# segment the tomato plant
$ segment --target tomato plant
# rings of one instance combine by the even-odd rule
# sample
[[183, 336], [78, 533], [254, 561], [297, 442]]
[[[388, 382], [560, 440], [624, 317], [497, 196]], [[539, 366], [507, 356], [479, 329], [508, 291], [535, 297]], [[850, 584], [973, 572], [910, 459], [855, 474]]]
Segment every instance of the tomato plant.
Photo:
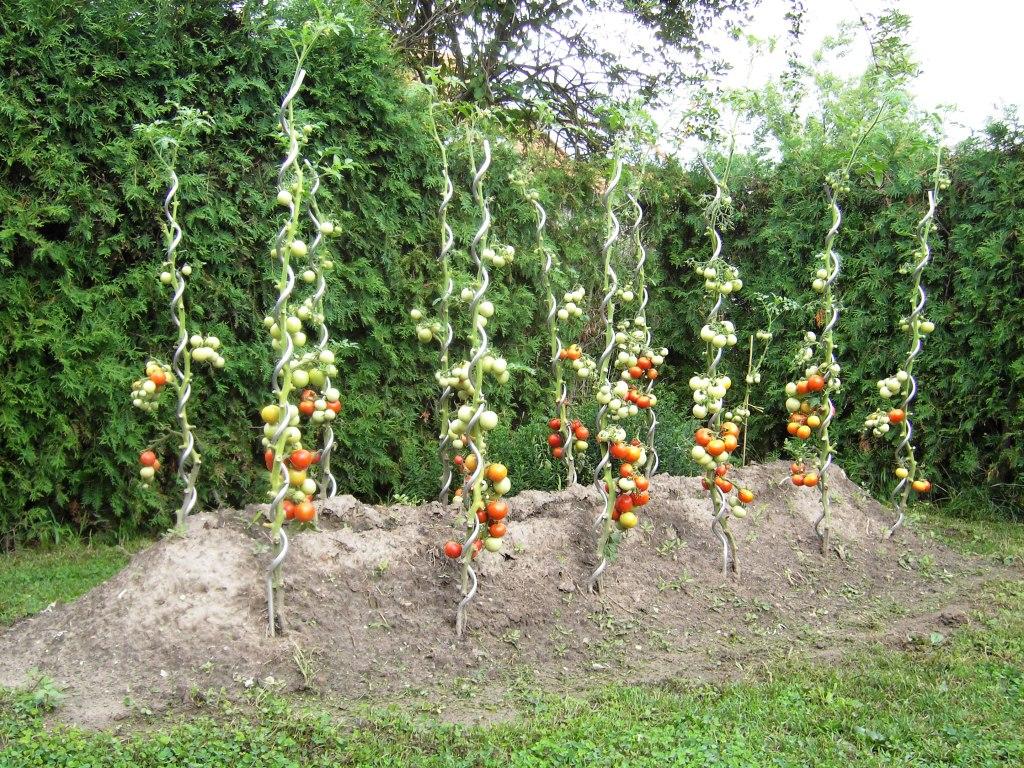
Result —
[[[205, 112], [179, 106], [176, 116], [170, 121], [159, 120], [137, 128], [150, 142], [169, 182], [163, 206], [165, 220], [162, 225], [165, 254], [158, 281], [171, 289], [170, 315], [177, 332], [177, 341], [169, 364], [151, 358], [145, 366], [145, 377], [133, 382], [131, 395], [134, 406], [148, 413], [156, 413], [162, 392], [168, 387], [176, 393], [175, 411], [177, 426], [176, 437], [180, 439], [177, 472], [183, 487], [183, 500], [176, 513], [176, 530], [183, 531], [187, 518], [198, 502], [197, 482], [202, 460], [196, 446], [189, 411], [193, 380], [193, 362], [209, 364], [214, 369], [225, 367], [225, 360], [220, 353], [220, 341], [216, 336], [190, 333], [185, 294], [187, 279], [193, 274], [193, 265], [179, 262], [177, 251], [184, 235], [178, 220], [179, 204], [177, 167], [179, 148], [185, 143], [212, 128], [213, 122]], [[145, 487], [150, 487], [161, 465], [154, 451], [146, 450], [140, 456], [140, 476]]]
[[923, 274], [931, 259], [930, 236], [932, 231], [940, 193], [949, 186], [949, 179], [941, 164], [941, 148], [932, 175], [932, 186], [927, 195], [927, 208], [916, 229], [916, 247], [912, 255], [913, 261], [906, 270], [911, 275], [910, 314], [901, 321], [901, 329], [910, 336], [910, 345], [902, 366], [893, 374], [876, 382], [881, 400], [900, 399], [897, 407], [881, 407], [870, 414], [865, 421], [865, 429], [877, 438], [898, 434], [895, 452], [895, 474], [898, 480], [892, 494], [892, 498], [896, 519], [886, 533], [888, 539], [903, 525], [911, 491], [926, 494], [931, 488], [931, 482], [919, 475], [921, 470], [913, 443], [912, 406], [918, 390], [918, 383], [914, 373], [915, 362], [922, 350], [924, 338], [934, 330], [934, 323], [926, 319], [923, 314], [927, 298], [922, 282]]

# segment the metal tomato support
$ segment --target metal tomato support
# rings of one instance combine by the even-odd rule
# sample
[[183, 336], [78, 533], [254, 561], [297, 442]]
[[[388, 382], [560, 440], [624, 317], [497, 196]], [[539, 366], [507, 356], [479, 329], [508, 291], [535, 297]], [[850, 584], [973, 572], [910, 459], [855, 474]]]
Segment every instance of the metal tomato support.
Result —
[[[615, 345], [613, 300], [618, 289], [618, 276], [612, 265], [611, 256], [612, 250], [620, 235], [620, 224], [613, 207], [613, 196], [621, 178], [623, 165], [621, 159], [616, 158], [612, 175], [602, 195], [608, 229], [602, 249], [605, 279], [605, 291], [601, 304], [601, 316], [605, 331], [605, 347], [599, 359], [598, 367], [605, 385], [610, 386], [610, 361]], [[588, 592], [600, 591], [600, 580], [609, 563], [607, 549], [613, 526], [612, 514], [616, 492], [610, 470], [611, 456], [611, 441], [605, 433], [603, 441], [604, 449], [600, 460], [595, 469], [594, 483], [602, 497], [604, 505], [602, 512], [596, 518], [595, 525], [602, 528], [598, 546], [599, 564], [591, 575], [588, 584]], [[601, 403], [596, 416], [595, 433], [600, 441], [607, 424], [608, 403]]]
[[[449, 174], [446, 148], [433, 119], [434, 100], [431, 99], [431, 124], [436, 142], [441, 154], [444, 187], [438, 213], [440, 224], [440, 245], [438, 259], [441, 265], [444, 287], [441, 294], [434, 303], [439, 306], [442, 335], [440, 355], [440, 370], [444, 372], [448, 370], [450, 350], [455, 333], [450, 321], [450, 300], [455, 288], [450, 272], [450, 253], [454, 245], [454, 234], [447, 217], [447, 211], [454, 195], [454, 187]], [[445, 385], [438, 399], [438, 420], [442, 427], [439, 440], [438, 454], [442, 467], [441, 485], [437, 500], [444, 505], [448, 505], [453, 479], [451, 455], [451, 438], [448, 431], [450, 405], [453, 392], [451, 385]]]
[[[638, 316], [643, 317], [646, 331], [645, 345], [650, 348], [653, 341], [650, 327], [646, 321], [646, 311], [649, 301], [649, 293], [646, 282], [645, 266], [647, 258], [647, 251], [643, 244], [641, 234], [641, 227], [643, 219], [643, 208], [634, 194], [628, 192], [627, 197], [634, 210], [635, 216], [631, 229], [638, 258], [636, 267], [639, 279], [640, 293], [640, 304]], [[649, 424], [646, 439], [647, 462], [645, 468], [645, 474], [650, 478], [658, 470], [659, 460], [655, 443], [655, 438], [658, 422], [655, 406], [647, 409], [649, 416]], [[652, 393], [654, 384], [650, 379], [645, 387], [648, 395]]]
[[456, 610], [456, 634], [461, 638], [465, 627], [465, 610], [475, 597], [478, 585], [477, 575], [471, 563], [476, 553], [475, 545], [480, 535], [481, 525], [477, 515], [477, 495], [474, 491], [485, 471], [485, 457], [480, 445], [483, 435], [476, 432], [486, 405], [482, 392], [483, 371], [481, 362], [489, 350], [488, 336], [479, 308], [490, 282], [490, 277], [486, 262], [481, 256], [481, 245], [490, 230], [491, 216], [483, 190], [483, 179], [491, 163], [490, 141], [483, 139], [483, 160], [479, 167], [473, 162], [472, 193], [481, 213], [481, 223], [470, 244], [470, 253], [477, 268], [479, 284], [471, 299], [470, 314], [473, 324], [473, 351], [467, 366], [467, 379], [474, 384], [474, 412], [465, 429], [476, 465], [463, 484], [462, 501], [466, 516], [468, 534], [462, 545], [462, 597]]

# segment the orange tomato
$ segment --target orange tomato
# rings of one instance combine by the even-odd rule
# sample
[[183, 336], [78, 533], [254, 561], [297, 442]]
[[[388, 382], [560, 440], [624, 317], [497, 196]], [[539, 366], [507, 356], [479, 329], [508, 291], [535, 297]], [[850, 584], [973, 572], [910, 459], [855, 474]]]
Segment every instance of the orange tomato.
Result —
[[722, 454], [726, 449], [724, 441], [716, 438], [709, 442], [706, 447], [707, 452], [712, 456], [716, 457]]
[[564, 455], [564, 449], [561, 447], [554, 447], [552, 450], [552, 456], [557, 459], [561, 459]]
[[647, 409], [651, 407], [651, 398], [645, 395], [640, 395], [635, 401], [638, 408], [643, 409]]
[[718, 465], [715, 469], [715, 474], [719, 477], [724, 477], [727, 473], [730, 465], [725, 464], [721, 464], [723, 465]]
[[634, 473], [634, 469], [632, 465], [628, 463], [623, 463], [619, 468], [619, 473], [621, 477], [626, 478], [630, 477]]
[[298, 409], [301, 415], [308, 417], [312, 415], [315, 411], [314, 401], [304, 400], [299, 404]]
[[818, 475], [814, 473], [809, 473], [804, 476], [804, 485], [807, 487], [813, 487], [817, 485], [819, 481]]
[[637, 363], [637, 367], [645, 371], [649, 370], [652, 366], [652, 362], [649, 358], [645, 357], [639, 357]]
[[801, 474], [797, 473], [792, 476], [791, 480], [794, 486], [804, 486], [805, 477]]
[[804, 395], [808, 393], [809, 389], [809, 384], [807, 380], [802, 380], [797, 383], [797, 395]]
[[738, 495], [739, 500], [744, 504], [748, 504], [752, 502], [755, 497], [752, 491], [748, 489], [744, 488], [739, 490]]
[[807, 379], [807, 387], [809, 391], [816, 392], [823, 390], [825, 385], [825, 380], [820, 374], [814, 374]]
[[492, 463], [488, 465], [485, 473], [487, 480], [493, 483], [497, 483], [506, 478], [508, 474], [508, 470], [506, 466], [500, 463]]
[[650, 500], [650, 496], [649, 492], [645, 491], [640, 491], [640, 492], [632, 494], [632, 501], [635, 506], [643, 506], [647, 504]]
[[151, 450], [146, 450], [141, 453], [139, 458], [140, 462], [143, 466], [153, 466], [157, 461], [157, 455]]
[[787, 431], [789, 435], [795, 436], [801, 425], [795, 421], [790, 421], [787, 425]]
[[574, 435], [577, 440], [587, 440], [590, 435], [589, 429], [586, 427], [581, 425], [574, 430]]
[[489, 526], [489, 532], [491, 537], [498, 538], [502, 538], [507, 532], [507, 526], [501, 522], [497, 522]]
[[638, 379], [642, 378], [644, 373], [642, 369], [638, 366], [633, 366], [628, 369], [628, 371], [632, 379]]
[[740, 429], [738, 425], [731, 421], [727, 421], [722, 425], [721, 430], [723, 435], [733, 435], [738, 437], [740, 433]]
[[902, 409], [893, 409], [889, 411], [888, 415], [890, 422], [895, 424], [903, 422], [905, 418], [905, 411]]
[[642, 452], [642, 447], [635, 445], [628, 447], [627, 452], [627, 459], [631, 462], [635, 462], [639, 460], [641, 456]]
[[731, 452], [735, 451], [738, 445], [738, 440], [736, 435], [730, 433], [724, 437], [723, 442], [725, 446], [725, 450], [731, 453]]
[[295, 519], [300, 522], [307, 523], [312, 521], [315, 517], [315, 508], [311, 501], [303, 501], [295, 506]]
[[799, 425], [797, 430], [796, 435], [799, 439], [806, 439], [810, 437], [811, 433], [811, 428], [805, 424], [806, 425]]
[[299, 470], [303, 470], [309, 467], [313, 462], [314, 457], [312, 453], [307, 450], [301, 449], [292, 452], [289, 459], [291, 466]]
[[152, 373], [149, 374], [148, 378], [158, 387], [164, 386], [167, 382], [167, 377], [165, 372], [161, 369], [154, 369]]
[[659, 373], [656, 369], [652, 368], [647, 371], [647, 378], [652, 381], [658, 378]]
[[722, 477], [717, 477], [715, 481], [716, 486], [724, 493], [729, 493], [733, 488], [733, 484], [729, 481]]
[[498, 521], [504, 519], [507, 515], [509, 511], [509, 505], [503, 499], [496, 499], [489, 502], [486, 507], [487, 516], [493, 521]]
[[642, 476], [640, 476], [635, 479], [635, 485], [638, 491], [645, 491], [649, 489], [649, 479]]
[[707, 428], [701, 428], [696, 431], [695, 438], [696, 444], [705, 448], [710, 443], [714, 436], [711, 430]]

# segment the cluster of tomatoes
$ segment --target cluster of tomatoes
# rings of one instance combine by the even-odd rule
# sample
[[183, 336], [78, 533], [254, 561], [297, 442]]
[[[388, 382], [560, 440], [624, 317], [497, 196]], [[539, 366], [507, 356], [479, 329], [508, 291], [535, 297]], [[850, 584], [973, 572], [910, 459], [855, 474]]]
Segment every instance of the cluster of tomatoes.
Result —
[[791, 481], [794, 486], [814, 488], [819, 482], [819, 475], [815, 468], [807, 466], [802, 462], [795, 462], [791, 464]]
[[[508, 531], [506, 519], [510, 510], [508, 503], [502, 497], [511, 490], [511, 482], [506, 465], [499, 463], [488, 463], [483, 474], [486, 482], [482, 490], [482, 502], [475, 512], [479, 522], [487, 532], [487, 536], [479, 537], [472, 544], [474, 558], [484, 549], [490, 552], [498, 552], [502, 547], [502, 541]], [[477, 467], [477, 457], [473, 452], [465, 456], [456, 455], [453, 460], [467, 475], [473, 473]], [[461, 557], [464, 550], [462, 544], [450, 539], [444, 546], [444, 554], [453, 559]], [[456, 492], [456, 497], [461, 497], [461, 487]]]
[[[311, 452], [300, 447], [292, 451], [284, 459], [289, 478], [289, 491], [282, 504], [286, 519], [306, 523], [315, 520], [316, 512], [312, 499], [317, 489], [316, 481], [308, 475], [310, 467], [320, 462], [320, 452]], [[272, 448], [267, 448], [264, 453], [264, 462], [268, 471], [272, 471], [274, 463], [274, 452]]]
[[159, 405], [158, 399], [171, 374], [171, 370], [169, 366], [161, 364], [154, 360], [149, 360], [145, 366], [146, 378], [133, 381], [131, 394], [133, 406], [147, 412], [155, 412]]
[[[729, 459], [738, 446], [740, 431], [740, 427], [734, 422], [728, 421], [722, 424], [717, 435], [712, 429], [705, 427], [700, 428], [695, 432], [694, 445], [691, 451], [691, 457], [707, 474], [702, 480], [702, 486], [705, 491], [710, 490], [712, 481], [726, 497], [733, 515], [739, 518], [746, 516], [744, 505], [754, 501], [754, 493], [746, 488], [736, 488], [727, 476], [730, 468]], [[728, 497], [735, 489], [737, 494]]]
[[144, 486], [149, 487], [154, 479], [156, 473], [160, 468], [161, 464], [154, 451], [148, 449], [140, 453], [139, 460], [141, 466], [140, 471], [140, 475]]
[[[551, 418], [547, 424], [552, 433], [546, 439], [554, 459], [561, 459], [565, 454], [565, 438], [561, 431], [562, 427], [562, 420], [558, 418]], [[573, 440], [573, 447], [576, 452], [583, 453], [587, 451], [589, 447], [588, 440], [590, 436], [590, 430], [578, 419], [573, 419], [569, 425]]]
[[815, 429], [820, 428], [823, 422], [824, 409], [828, 407], [826, 402], [821, 401], [819, 394], [826, 389], [827, 383], [824, 377], [817, 373], [813, 373], [797, 382], [788, 382], [785, 390], [787, 395], [786, 406], [790, 414], [786, 433], [801, 440], [809, 439]]
[[301, 394], [298, 411], [301, 416], [307, 418], [314, 424], [318, 424], [335, 419], [340, 413], [342, 409], [339, 390], [333, 387], [328, 387], [321, 396], [313, 389], [304, 389]]
[[569, 361], [577, 377], [581, 379], [590, 379], [595, 375], [597, 367], [595, 362], [590, 356], [585, 354], [579, 344], [574, 344], [559, 351], [559, 359], [565, 361]]
[[[638, 468], [646, 465], [646, 451], [637, 438], [631, 442], [619, 441], [612, 442], [609, 451], [611, 456], [619, 462], [615, 470], [617, 477], [615, 481], [617, 494], [611, 517], [617, 524], [620, 530], [626, 530], [636, 527], [639, 521], [636, 510], [650, 502], [649, 479], [640, 472]], [[605, 486], [606, 493], [611, 491]]]

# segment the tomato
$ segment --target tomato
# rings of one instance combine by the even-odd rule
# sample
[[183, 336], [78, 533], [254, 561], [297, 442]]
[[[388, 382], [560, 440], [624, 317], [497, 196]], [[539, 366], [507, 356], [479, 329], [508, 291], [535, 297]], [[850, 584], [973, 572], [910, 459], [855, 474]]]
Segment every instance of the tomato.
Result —
[[799, 474], [803, 472], [803, 465], [798, 463], [791, 463], [791, 474]]
[[548, 423], [549, 428], [554, 431], [560, 430], [561, 425], [561, 420], [557, 418], [552, 418]]
[[496, 538], [502, 538], [507, 532], [507, 526], [502, 522], [494, 522], [488, 529], [491, 537]]
[[574, 418], [571, 422], [571, 427], [573, 431], [579, 430], [583, 425], [583, 424], [578, 418]]
[[149, 374], [148, 378], [158, 387], [164, 386], [167, 382], [167, 377], [165, 373], [162, 369], [154, 369], [152, 373]]
[[650, 496], [649, 492], [645, 491], [641, 491], [632, 495], [632, 501], [635, 506], [643, 506], [647, 504], [650, 500]]
[[613, 457], [621, 460], [627, 458], [629, 451], [629, 447], [619, 441], [611, 445], [610, 452]]
[[793, 474], [791, 480], [793, 485], [798, 486], [803, 486], [805, 478], [802, 474], [797, 473]]
[[808, 393], [809, 389], [809, 384], [807, 380], [802, 380], [797, 383], [797, 394], [804, 395]]
[[505, 465], [498, 463], [493, 463], [488, 465], [485, 473], [486, 477], [490, 482], [495, 483], [499, 482], [507, 477], [508, 473], [507, 467]]
[[315, 517], [315, 508], [313, 503], [307, 500], [295, 506], [294, 512], [294, 516], [296, 520], [303, 523], [307, 523], [313, 521]]
[[795, 436], [800, 427], [799, 423], [791, 421], [787, 425], [787, 431], [789, 435]]
[[811, 433], [811, 428], [806, 425], [799, 425], [796, 432], [796, 436], [800, 439], [806, 439], [810, 437]]
[[706, 447], [710, 443], [714, 436], [711, 430], [707, 428], [701, 428], [696, 431], [695, 440], [696, 444], [702, 447]]
[[931, 482], [922, 478], [914, 480], [912, 484], [912, 488], [916, 491], [920, 493], [924, 493], [929, 492], [932, 486]]
[[644, 373], [642, 369], [638, 366], [631, 366], [628, 370], [630, 376], [634, 379], [638, 379], [642, 378]]
[[735, 435], [730, 433], [724, 437], [723, 442], [725, 446], [725, 450], [731, 453], [731, 452], [735, 451], [738, 445], [738, 440]]
[[277, 422], [280, 414], [280, 410], [279, 406], [275, 404], [271, 404], [263, 407], [260, 412], [261, 419], [267, 424], [273, 424]]
[[157, 461], [157, 455], [151, 450], [146, 450], [141, 453], [139, 459], [140, 463], [144, 466], [153, 466]]
[[474, 472], [477, 466], [477, 459], [476, 454], [471, 453], [465, 457], [464, 464], [465, 470], [471, 473]]
[[155, 460], [152, 466], [154, 472], [160, 469], [161, 465], [160, 460]]
[[282, 503], [282, 508], [285, 513], [285, 517], [288, 521], [295, 517], [295, 505], [292, 501], [288, 500], [284, 500]]
[[289, 470], [289, 484], [296, 487], [301, 486], [307, 477], [307, 473], [305, 471], [292, 469], [293, 470]]
[[314, 456], [309, 450], [300, 449], [292, 452], [289, 458], [292, 467], [298, 470], [305, 470], [314, 462]]
[[755, 497], [752, 491], [744, 488], [739, 490], [738, 495], [739, 500], [744, 504], [748, 504], [752, 502]]
[[634, 527], [638, 524], [638, 518], [636, 514], [630, 511], [622, 513], [618, 521], [620, 526], [625, 529], [630, 529]]
[[659, 373], [656, 369], [652, 368], [647, 371], [647, 378], [652, 381], [658, 378]]
[[509, 511], [509, 505], [503, 499], [497, 499], [489, 502], [486, 507], [486, 512], [489, 519], [493, 521], [498, 521], [504, 519], [507, 515]]
[[645, 491], [649, 489], [649, 479], [642, 476], [638, 476], [635, 480], [635, 484], [638, 491]]
[[902, 409], [893, 409], [888, 412], [888, 415], [890, 422], [895, 424], [903, 422], [905, 418], [905, 411]]
[[632, 509], [633, 505], [632, 498], [627, 495], [621, 495], [616, 498], [614, 509], [621, 513], [625, 513]]
[[580, 425], [574, 429], [574, 434], [577, 440], [585, 441], [589, 438], [590, 434], [589, 430], [587, 427]]
[[548, 443], [553, 449], [562, 445], [562, 436], [558, 433], [552, 433], [547, 440]]
[[727, 464], [722, 464], [715, 467], [715, 475], [719, 477], [723, 477], [727, 474], [729, 467]]
[[726, 449], [724, 441], [716, 438], [711, 440], [706, 447], [707, 452], [714, 457], [721, 455]]
[[805, 422], [808, 427], [813, 429], [819, 427], [822, 423], [820, 418], [816, 414], [812, 414], [807, 417]]
[[638, 392], [634, 389], [630, 389], [627, 393], [625, 397], [626, 401], [631, 403], [635, 402], [638, 396]]
[[301, 415], [306, 417], [310, 417], [315, 411], [315, 406], [313, 401], [307, 401], [305, 400], [299, 403], [298, 409]]
[[807, 379], [807, 387], [809, 391], [816, 392], [823, 391], [825, 384], [825, 380], [820, 374], [814, 374]]
[[453, 559], [461, 556], [463, 549], [462, 544], [453, 540], [449, 540], [444, 546], [444, 552], [446, 556]]
[[267, 448], [264, 453], [264, 462], [267, 469], [269, 471], [273, 469], [274, 459], [274, 452], [271, 448]]
[[482, 508], [477, 511], [477, 517], [478, 521], [482, 524], [487, 524], [487, 515], [486, 510]]
[[637, 407], [643, 409], [647, 409], [651, 407], [651, 398], [645, 395], [641, 395], [636, 399], [636, 403]]
[[334, 412], [336, 414], [340, 414], [342, 407], [342, 403], [339, 401], [331, 401], [326, 403], [327, 408]]
[[738, 425], [731, 421], [727, 421], [722, 425], [721, 429], [722, 435], [732, 435], [738, 437], [740, 434], [740, 429]]
[[733, 484], [727, 480], [723, 477], [716, 477], [715, 483], [718, 488], [725, 493], [729, 493], [733, 489]]
[[644, 371], [648, 370], [652, 367], [652, 363], [650, 359], [646, 357], [640, 357], [637, 362], [637, 366]]
[[317, 400], [317, 394], [314, 390], [310, 389], [304, 389], [301, 394], [301, 400]]
[[637, 462], [640, 458], [642, 453], [642, 449], [639, 445], [634, 445], [627, 448], [627, 454], [626, 458], [631, 462]]
[[804, 476], [804, 485], [807, 487], [813, 487], [818, 484], [819, 478], [817, 474], [809, 473]]
[[473, 542], [472, 548], [473, 550], [472, 557], [475, 559], [483, 549], [484, 545], [482, 540], [478, 539]]
[[461, 466], [464, 461], [463, 455], [457, 454], [453, 458], [453, 463], [457, 466]]
[[634, 474], [634, 469], [632, 465], [628, 463], [623, 463], [619, 468], [620, 477], [627, 478]]

